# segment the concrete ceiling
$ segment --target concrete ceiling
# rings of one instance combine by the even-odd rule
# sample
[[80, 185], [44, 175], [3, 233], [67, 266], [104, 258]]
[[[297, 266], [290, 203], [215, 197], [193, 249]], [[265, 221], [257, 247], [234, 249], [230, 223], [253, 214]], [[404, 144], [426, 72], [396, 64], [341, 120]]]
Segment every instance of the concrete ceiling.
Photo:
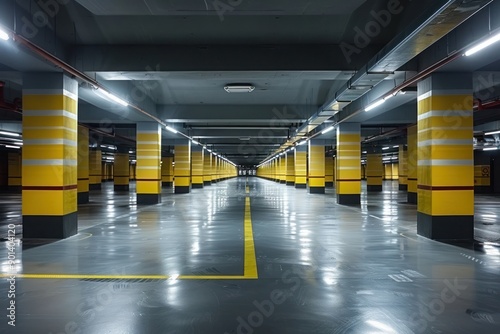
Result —
[[[8, 0], [0, 3], [0, 25], [10, 29], [94, 79], [117, 95], [228, 157], [238, 164], [255, 165], [286, 142], [346, 85], [350, 79], [369, 68], [368, 64], [388, 50], [399, 34], [418, 29], [420, 21], [428, 24], [435, 13], [445, 7], [454, 8], [454, 15], [471, 14], [489, 1], [412, 0], [328, 0], [189, 1], [185, 0], [77, 0], [51, 7], [41, 7], [37, 0]], [[443, 59], [443, 52], [483, 36], [482, 30], [466, 28], [472, 32], [464, 38], [453, 35], [453, 25], [433, 26], [419, 41], [413, 59], [397, 71], [370, 73], [357, 83], [357, 87], [343, 94], [345, 112], [355, 109], [400, 83], [410, 75], [424, 69], [427, 62]], [[151, 120], [131, 108], [120, 107], [99, 97], [88, 84], [81, 82], [80, 89], [79, 122], [102, 128], [114, 123], [122, 137], [133, 138], [135, 122]], [[21, 95], [23, 73], [57, 71], [61, 70], [18, 44], [1, 42], [0, 47], [0, 80], [8, 83], [5, 91], [8, 102]], [[358, 113], [350, 121], [362, 122], [364, 137], [388, 130], [416, 123], [416, 93], [395, 96], [381, 108], [368, 113]], [[495, 47], [474, 58], [458, 59], [439, 70], [495, 73], [500, 67], [500, 51]], [[360, 40], [359, 31], [366, 31], [384, 19], [373, 13], [386, 13], [390, 5], [398, 9], [398, 13], [386, 16], [387, 25]], [[257, 88], [248, 94], [229, 94], [222, 88], [228, 83], [250, 83]], [[492, 1], [489, 7], [467, 21], [486, 22], [483, 12], [500, 13], [498, 1]], [[451, 33], [433, 48], [430, 34], [449, 29]], [[500, 80], [490, 80], [491, 86], [479, 83], [488, 73], [475, 78], [477, 90], [491, 90]], [[19, 121], [21, 116], [2, 111], [0, 117], [5, 122]], [[488, 112], [480, 116], [481, 124], [496, 120], [496, 113]], [[321, 118], [328, 124], [337, 121], [336, 110]], [[164, 144], [167, 148], [177, 136], [164, 132]], [[36, 33], [27, 35], [27, 23], [35, 24]], [[334, 132], [316, 138], [333, 141]], [[43, 25], [33, 19], [47, 17]], [[490, 19], [490, 24], [494, 29], [499, 23]], [[102, 139], [108, 143], [115, 139]]]

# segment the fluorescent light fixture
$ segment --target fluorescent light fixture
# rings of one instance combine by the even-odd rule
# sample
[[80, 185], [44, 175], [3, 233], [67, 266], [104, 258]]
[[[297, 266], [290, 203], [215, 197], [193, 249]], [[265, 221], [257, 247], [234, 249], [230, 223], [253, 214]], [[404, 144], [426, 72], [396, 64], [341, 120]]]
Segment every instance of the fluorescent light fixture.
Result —
[[101, 97], [105, 97], [110, 100], [123, 106], [126, 107], [129, 105], [127, 102], [108, 92], [103, 89], [98, 88], [98, 90], [96, 90], [102, 94]]
[[227, 93], [250, 93], [254, 91], [255, 90], [255, 86], [248, 84], [229, 84], [225, 86], [224, 89]]
[[496, 147], [489, 147], [487, 148], [483, 148], [483, 151], [489, 151], [498, 150], [498, 148]]
[[193, 139], [191, 140], [193, 144], [198, 145], [200, 145], [200, 143]]
[[394, 145], [393, 148], [399, 148], [399, 145]]
[[17, 133], [5, 131], [0, 131], [0, 135], [3, 135], [16, 137], [20, 137], [21, 135]]
[[308, 140], [304, 140], [300, 142], [296, 145], [299, 146], [300, 146], [306, 143], [307, 143]]
[[129, 154], [134, 154], [136, 152], [133, 151], [129, 151]]
[[0, 39], [6, 41], [8, 41], [10, 38], [9, 34], [5, 31], [2, 29], [0, 29]]
[[206, 150], [210, 153], [212, 153], [212, 150], [208, 149]]
[[365, 112], [367, 112], [381, 105], [385, 102], [385, 99], [380, 99], [382, 100], [379, 100], [373, 103], [367, 107], [365, 108]]
[[493, 44], [499, 41], [500, 41], [500, 33], [499, 33], [489, 38], [483, 42], [470, 49], [465, 52], [465, 56], [470, 56], [476, 53]]
[[322, 131], [321, 134], [325, 134], [333, 130], [334, 130], [334, 126], [330, 126], [330, 127]]
[[392, 94], [391, 94], [383, 98], [384, 101], [386, 101], [390, 99], [395, 96], [396, 96], [397, 92]]
[[20, 147], [19, 146], [5, 145], [6, 148], [20, 149]]
[[390, 149], [390, 147], [383, 147], [382, 150], [386, 150]]
[[362, 151], [362, 154], [367, 154], [367, 151]]
[[167, 128], [165, 129], [175, 134], [176, 134], [179, 132], [173, 128], [169, 126], [164, 127]]
[[483, 135], [489, 135], [500, 134], [500, 130], [498, 130], [496, 131], [488, 132]]

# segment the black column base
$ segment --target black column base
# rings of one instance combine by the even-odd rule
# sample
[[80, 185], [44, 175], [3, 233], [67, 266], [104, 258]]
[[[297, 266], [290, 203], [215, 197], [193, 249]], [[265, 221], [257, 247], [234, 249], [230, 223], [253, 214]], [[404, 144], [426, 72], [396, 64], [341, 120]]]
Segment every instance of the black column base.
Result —
[[161, 194], [137, 194], [137, 205], [152, 205], [161, 203]]
[[307, 185], [305, 184], [297, 184], [296, 182], [295, 187], [297, 189], [306, 189], [307, 187]]
[[367, 185], [367, 191], [372, 192], [381, 192], [382, 190], [382, 185]]
[[189, 186], [175, 186], [174, 193], [177, 194], [185, 194], [190, 193], [191, 187]]
[[325, 182], [325, 187], [328, 188], [333, 188], [334, 184], [334, 182]]
[[162, 182], [162, 188], [172, 188], [173, 186], [173, 182]]
[[210, 181], [204, 181], [204, 186], [211, 186], [212, 184], [212, 182]]
[[193, 189], [201, 189], [203, 188], [203, 184], [197, 184], [193, 183], [192, 186]]
[[408, 187], [406, 184], [399, 184], [399, 190], [402, 191], [407, 191]]
[[407, 200], [409, 204], [417, 204], [418, 200], [417, 201], [418, 197], [417, 193], [409, 192], [407, 194]]
[[360, 194], [337, 194], [337, 203], [340, 205], [359, 205], [360, 203]]
[[129, 185], [114, 185], [114, 191], [118, 192], [122, 192], [129, 191]]
[[62, 216], [23, 216], [23, 238], [52, 239], [62, 239], [70, 237], [78, 233], [78, 221], [77, 212], [76, 212]]
[[291, 182], [290, 181], [286, 182], [286, 185], [289, 186], [294, 186], [295, 184], [295, 182]]
[[77, 199], [77, 204], [84, 204], [89, 203], [89, 192], [78, 192]]
[[286, 180], [280, 180], [280, 184], [286, 184]]
[[474, 240], [474, 216], [433, 216], [419, 212], [417, 214], [417, 233], [422, 236], [426, 237], [433, 240], [444, 241], [465, 241], [469, 242]]
[[101, 184], [102, 183], [97, 183], [99, 184], [89, 184], [89, 190], [100, 190], [102, 189]]
[[22, 193], [22, 186], [8, 186], [8, 191], [12, 193]]
[[474, 193], [478, 193], [482, 194], [487, 193], [491, 193], [491, 187], [489, 186], [474, 186]]
[[325, 194], [325, 187], [309, 187], [309, 193], [312, 194]]

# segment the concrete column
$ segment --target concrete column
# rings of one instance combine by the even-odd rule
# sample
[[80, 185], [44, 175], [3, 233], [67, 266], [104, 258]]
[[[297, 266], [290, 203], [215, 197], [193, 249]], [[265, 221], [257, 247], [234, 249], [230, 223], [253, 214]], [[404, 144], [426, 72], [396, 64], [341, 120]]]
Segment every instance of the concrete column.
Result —
[[325, 187], [332, 188], [334, 184], [334, 161], [332, 156], [326, 156], [325, 159]]
[[102, 174], [102, 152], [99, 150], [93, 150], [89, 152], [89, 190], [101, 190]]
[[323, 141], [310, 140], [308, 143], [309, 154], [308, 155], [308, 167], [309, 189], [309, 193], [324, 194], [325, 192], [325, 149]]
[[173, 187], [174, 181], [174, 168], [173, 164], [174, 158], [172, 157], [163, 157], [162, 160], [161, 171], [162, 169], [162, 187], [166, 188], [170, 188]]
[[408, 160], [408, 156], [407, 147], [404, 145], [400, 145], [399, 148], [399, 154], [398, 161], [399, 159], [398, 170], [399, 190], [406, 191], [407, 191], [408, 187], [408, 166], [407, 162]]
[[203, 178], [203, 182], [205, 186], [208, 186], [212, 184], [212, 162], [211, 153], [207, 150], [205, 149], [203, 150], [204, 156]]
[[175, 171], [174, 169], [175, 177], [174, 190], [176, 194], [190, 193], [191, 189], [191, 141], [187, 139], [183, 140], [177, 140], [175, 147]]
[[78, 104], [78, 82], [62, 73], [39, 73], [25, 75], [23, 79], [23, 141], [24, 139], [22, 168], [23, 188], [22, 200], [23, 232], [24, 238], [66, 238], [76, 234], [78, 230], [77, 207], [78, 182], [77, 178]]
[[372, 154], [367, 154], [366, 177], [367, 175], [367, 191], [374, 192], [381, 192], [382, 190], [383, 178], [385, 165], [384, 167], [382, 160], [382, 155], [374, 153]]
[[89, 202], [89, 129], [82, 126], [78, 126], [78, 182], [78, 191], [77, 204], [84, 204]]
[[113, 172], [114, 187], [114, 191], [129, 191], [129, 163], [130, 165], [129, 158], [129, 153], [115, 153], [114, 157]]
[[337, 168], [336, 173], [337, 177], [336, 190], [338, 204], [349, 205], [355, 205], [360, 204], [361, 184], [361, 148], [360, 123], [342, 123], [338, 125], [337, 134]]
[[417, 155], [417, 126], [413, 126], [408, 128], [407, 140], [408, 144], [408, 158], [407, 162], [408, 174], [408, 190], [407, 197], [408, 203], [413, 204], [417, 204], [417, 164], [418, 160]]
[[304, 189], [308, 188], [307, 187], [307, 145], [301, 145], [296, 147], [295, 154], [295, 188]]
[[191, 155], [192, 161], [191, 165], [192, 171], [192, 188], [203, 188], [204, 182], [204, 157], [203, 150], [202, 146], [198, 145], [193, 145], [192, 148]]
[[161, 202], [162, 175], [161, 174], [161, 125], [154, 122], [138, 122], [137, 127], [136, 154], [136, 182], [137, 204], [142, 205], [156, 204]]
[[472, 75], [459, 73], [436, 73], [418, 83], [418, 200], [417, 233], [425, 237], [437, 240], [455, 240], [472, 241], [474, 237], [474, 167], [473, 144], [473, 104]]
[[286, 155], [286, 185], [290, 186], [294, 186], [295, 184], [295, 153], [291, 151], [289, 151]]

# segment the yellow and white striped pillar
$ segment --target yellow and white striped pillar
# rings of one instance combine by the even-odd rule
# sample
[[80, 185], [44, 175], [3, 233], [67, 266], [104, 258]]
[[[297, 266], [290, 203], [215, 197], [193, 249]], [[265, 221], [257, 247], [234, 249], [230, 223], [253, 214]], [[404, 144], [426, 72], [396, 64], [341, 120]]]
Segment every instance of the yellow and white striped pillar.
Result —
[[334, 160], [333, 156], [326, 156], [325, 159], [325, 187], [332, 188], [334, 185]]
[[455, 240], [472, 241], [474, 237], [474, 167], [473, 144], [473, 111], [472, 78], [471, 74], [453, 73], [439, 73], [434, 74], [418, 83], [418, 198], [417, 233], [425, 237], [436, 240]]
[[52, 238], [59, 239], [68, 237], [76, 234], [78, 230], [77, 205], [77, 175], [78, 105], [78, 82], [61, 73], [26, 74], [23, 79], [23, 133], [22, 172], [22, 199], [23, 233], [24, 238]]
[[408, 148], [407, 155], [408, 153], [407, 167], [408, 175], [407, 180], [408, 186], [407, 199], [408, 203], [413, 204], [417, 204], [417, 176], [417, 165], [418, 161], [417, 150], [417, 125], [408, 128], [407, 139], [408, 144]]
[[203, 150], [204, 156], [203, 178], [203, 180], [204, 186], [208, 186], [212, 184], [212, 162], [211, 153], [207, 150], [205, 149]]
[[161, 144], [162, 138], [161, 133], [162, 129], [160, 124], [153, 122], [137, 122], [137, 129], [136, 152], [136, 193], [138, 205], [147, 205], [161, 203], [162, 178], [161, 163]]
[[174, 192], [177, 194], [183, 194], [191, 192], [191, 141], [187, 139], [184, 140], [176, 140], [175, 149], [175, 165], [174, 176], [175, 174]]
[[360, 123], [342, 123], [338, 125], [337, 134], [337, 148], [336, 163], [337, 167], [336, 174], [337, 179], [336, 183], [337, 203], [343, 205], [355, 205], [360, 204], [361, 184], [361, 148]]
[[7, 185], [9, 190], [15, 192], [21, 192], [22, 186], [22, 154], [19, 150], [19, 152], [8, 152], [8, 164], [7, 171], [8, 181]]
[[191, 151], [191, 156], [192, 162], [191, 166], [192, 170], [192, 188], [203, 188], [204, 184], [204, 157], [203, 150], [202, 146], [198, 145], [193, 145]]
[[163, 157], [162, 160], [161, 171], [162, 169], [162, 187], [167, 188], [172, 188], [174, 183], [174, 165], [173, 167], [174, 158], [172, 157]]
[[295, 152], [295, 188], [302, 189], [307, 189], [307, 145], [301, 145], [296, 147]]
[[295, 153], [291, 151], [290, 151], [286, 153], [286, 185], [290, 186], [294, 186], [295, 184]]
[[408, 189], [408, 155], [407, 148], [404, 144], [399, 146], [398, 161], [399, 159], [398, 168], [398, 174], [399, 190], [403, 191], [407, 191]]
[[372, 192], [381, 192], [382, 188], [384, 172], [384, 167], [381, 154], [373, 153], [368, 153], [367, 156], [366, 172], [367, 184], [367, 191]]
[[89, 202], [89, 129], [83, 126], [78, 126], [78, 187], [77, 204], [84, 204]]
[[308, 168], [309, 190], [310, 193], [323, 194], [325, 193], [325, 149], [324, 142], [320, 140], [310, 140], [308, 143]]
[[129, 183], [130, 179], [129, 170], [130, 158], [128, 153], [115, 153], [114, 158], [113, 170], [114, 190], [119, 192], [124, 191], [129, 191]]
[[99, 150], [91, 150], [89, 153], [89, 190], [101, 190], [102, 174], [102, 152]]

